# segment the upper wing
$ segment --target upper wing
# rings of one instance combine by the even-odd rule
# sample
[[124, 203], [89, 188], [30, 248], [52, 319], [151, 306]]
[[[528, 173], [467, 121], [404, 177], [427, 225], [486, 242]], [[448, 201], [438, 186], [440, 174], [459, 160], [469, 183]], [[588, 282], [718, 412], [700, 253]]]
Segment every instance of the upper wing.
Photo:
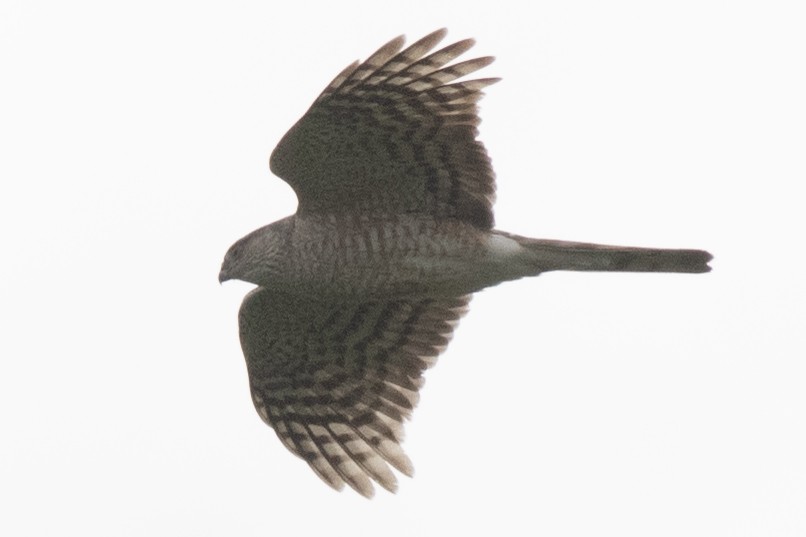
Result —
[[387, 463], [406, 475], [412, 475], [412, 464], [400, 447], [403, 419], [409, 417], [418, 400], [418, 390], [423, 384], [422, 373], [446, 346], [457, 321], [466, 310], [470, 295], [453, 298], [414, 297], [397, 300], [347, 303], [300, 297], [257, 288], [244, 299], [239, 316], [241, 344], [246, 358], [254, 404], [264, 421], [272, 427], [287, 448], [305, 460], [323, 481], [340, 490], [345, 482], [367, 498], [374, 492], [370, 478], [392, 492], [396, 489], [396, 480]]
[[493, 226], [494, 176], [485, 148], [476, 138], [479, 120], [476, 103], [482, 95], [480, 89], [499, 80], [490, 78], [450, 83], [491, 63], [494, 58], [484, 57], [444, 66], [472, 47], [473, 39], [460, 41], [426, 56], [447, 33], [442, 29], [427, 36], [401, 51], [404, 41], [402, 36], [390, 41], [361, 64], [353, 63], [333, 80], [304, 115], [281, 140], [271, 156], [271, 170], [291, 185], [299, 198], [299, 212], [422, 213], [465, 220], [487, 230]]

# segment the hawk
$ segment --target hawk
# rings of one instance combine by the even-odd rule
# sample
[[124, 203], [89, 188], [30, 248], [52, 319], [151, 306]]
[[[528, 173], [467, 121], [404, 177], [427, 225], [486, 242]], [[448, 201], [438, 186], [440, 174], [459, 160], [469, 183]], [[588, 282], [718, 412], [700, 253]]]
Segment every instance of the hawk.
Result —
[[392, 468], [411, 477], [413, 466], [401, 448], [402, 426], [416, 405], [424, 374], [447, 344], [459, 319], [467, 310], [472, 293], [499, 283], [554, 270], [700, 273], [709, 271], [710, 254], [704, 251], [639, 248], [528, 238], [493, 229], [494, 174], [484, 146], [477, 139], [477, 102], [495, 77], [456, 81], [493, 62], [493, 57], [482, 57], [450, 64], [475, 44], [470, 38], [431, 52], [447, 33], [441, 28], [403, 49], [404, 37], [393, 39], [363, 62], [350, 64], [326, 87], [303, 116], [281, 140], [270, 158], [270, 169], [294, 188], [299, 204], [295, 214], [261, 228], [238, 240], [226, 253], [218, 280], [238, 279], [258, 285], [245, 298], [239, 312], [240, 339], [247, 366], [252, 398], [258, 413], [290, 451], [302, 458], [322, 480], [339, 491], [345, 483], [367, 498], [374, 494], [373, 481], [392, 492], [398, 487]]

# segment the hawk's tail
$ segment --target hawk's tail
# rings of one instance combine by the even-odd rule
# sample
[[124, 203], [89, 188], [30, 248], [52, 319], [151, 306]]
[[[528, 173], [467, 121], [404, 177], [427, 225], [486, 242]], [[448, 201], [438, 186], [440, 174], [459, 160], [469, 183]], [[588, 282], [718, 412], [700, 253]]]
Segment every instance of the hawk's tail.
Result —
[[511, 235], [507, 235], [515, 240], [532, 254], [534, 263], [540, 268], [540, 272], [556, 270], [581, 271], [653, 272], [700, 273], [709, 272], [712, 268], [707, 264], [713, 257], [707, 251], [690, 249], [664, 249], [615, 246], [565, 241], [534, 239]]

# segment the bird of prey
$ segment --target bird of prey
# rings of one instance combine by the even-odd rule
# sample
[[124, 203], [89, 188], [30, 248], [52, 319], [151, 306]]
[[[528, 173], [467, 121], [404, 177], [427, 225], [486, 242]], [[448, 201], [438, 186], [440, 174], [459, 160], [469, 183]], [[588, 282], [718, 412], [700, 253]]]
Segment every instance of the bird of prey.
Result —
[[424, 372], [444, 350], [473, 293], [502, 282], [557, 270], [700, 273], [709, 271], [710, 254], [702, 250], [624, 247], [528, 238], [493, 229], [494, 174], [484, 146], [476, 138], [481, 90], [499, 79], [457, 80], [493, 62], [490, 56], [450, 64], [474, 44], [469, 38], [431, 52], [447, 33], [442, 28], [405, 48], [402, 35], [383, 46], [362, 63], [353, 63], [336, 76], [297, 123], [286, 133], [270, 157], [270, 169], [292, 187], [298, 198], [297, 213], [252, 232], [236, 242], [226, 253], [218, 280], [238, 279], [258, 285], [245, 298], [239, 312], [240, 339], [247, 366], [252, 398], [258, 413], [290, 451], [302, 458], [329, 485], [339, 491], [345, 483], [367, 498], [374, 494], [373, 481], [393, 493], [398, 485], [391, 467], [411, 477], [412, 464], [401, 448], [402, 424], [416, 406]]

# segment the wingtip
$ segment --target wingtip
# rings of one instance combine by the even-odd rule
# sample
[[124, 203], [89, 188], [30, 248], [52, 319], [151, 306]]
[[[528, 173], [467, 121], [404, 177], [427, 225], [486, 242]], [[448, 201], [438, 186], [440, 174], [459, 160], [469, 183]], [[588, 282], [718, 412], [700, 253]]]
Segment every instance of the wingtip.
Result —
[[396, 48], [402, 48], [403, 44], [405, 44], [406, 40], [405, 34], [400, 34], [389, 41], [381, 48], [386, 48], [394, 46]]
[[358, 480], [349, 482], [350, 486], [357, 492], [362, 496], [367, 499], [372, 499], [375, 494], [375, 489], [370, 480], [367, 477], [366, 479]]
[[442, 27], [426, 35], [422, 40], [432, 40], [436, 43], [441, 41], [447, 35], [448, 31], [447, 27]]

